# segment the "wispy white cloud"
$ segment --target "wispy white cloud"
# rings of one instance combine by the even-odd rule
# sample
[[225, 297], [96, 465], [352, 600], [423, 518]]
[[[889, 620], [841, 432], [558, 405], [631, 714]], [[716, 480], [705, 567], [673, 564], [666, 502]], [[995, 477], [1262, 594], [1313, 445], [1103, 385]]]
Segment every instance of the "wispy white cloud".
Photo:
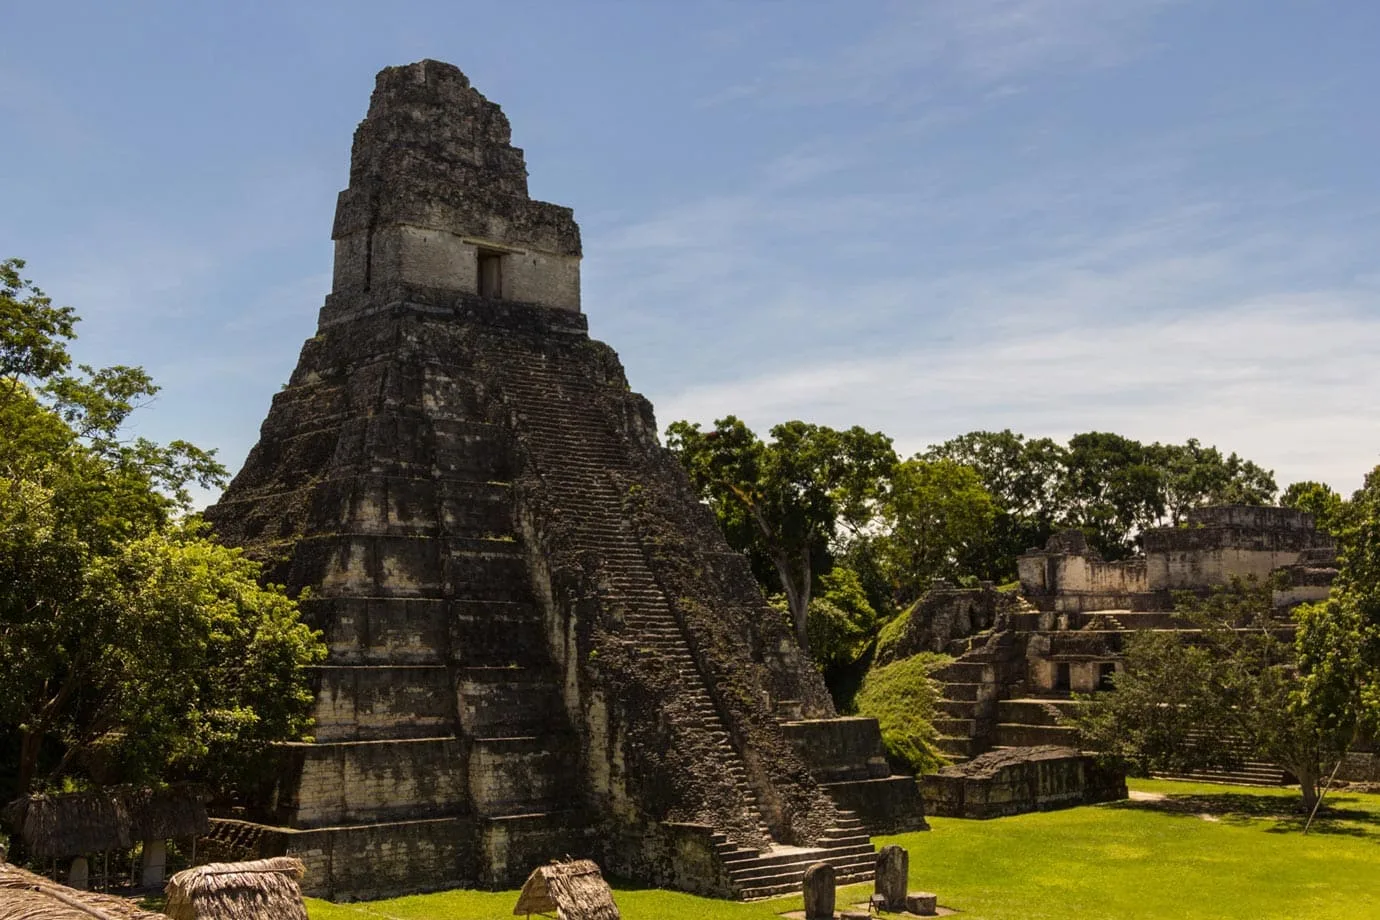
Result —
[[1380, 419], [1374, 412], [1371, 395], [1380, 391], [1380, 317], [1374, 309], [1380, 290], [1322, 291], [1247, 299], [1179, 318], [1113, 316], [1105, 321], [1034, 324], [986, 338], [916, 347], [871, 358], [856, 358], [681, 389], [656, 400], [662, 421], [684, 418], [707, 422], [732, 412], [762, 430], [781, 420], [799, 417], [836, 425], [862, 424], [889, 432], [905, 454], [969, 430], [1006, 428], [1063, 438], [1080, 431], [1109, 430], [1146, 440], [1181, 441], [1193, 436], [1240, 453], [1275, 470], [1282, 484], [1304, 478], [1321, 479], [1346, 490], [1357, 486], [1363, 473], [1380, 462]]
[[1006, 95], [1020, 90], [1023, 81], [1039, 73], [1062, 68], [1085, 70], [1119, 65], [1146, 49], [1145, 27], [1155, 16], [1178, 0], [956, 0], [928, 0], [924, 3], [898, 2], [853, 42], [842, 44], [830, 54], [779, 58], [768, 63], [765, 73], [727, 86], [703, 100], [706, 106], [753, 100], [773, 105], [822, 105], [842, 102], [886, 105], [896, 109], [936, 99], [939, 86], [963, 86], [982, 95]]

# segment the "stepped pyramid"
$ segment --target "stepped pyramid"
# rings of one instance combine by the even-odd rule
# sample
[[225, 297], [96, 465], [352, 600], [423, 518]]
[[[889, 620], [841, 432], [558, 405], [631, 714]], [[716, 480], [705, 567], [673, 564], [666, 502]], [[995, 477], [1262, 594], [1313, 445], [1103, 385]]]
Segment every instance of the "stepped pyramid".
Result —
[[591, 856], [614, 875], [723, 897], [755, 897], [797, 886], [802, 865], [825, 858], [849, 879], [871, 871], [873, 832], [924, 826], [914, 779], [888, 776], [875, 721], [836, 718], [825, 687], [658, 439], [651, 406], [630, 390], [614, 351], [588, 337], [579, 291], [580, 237], [571, 210], [528, 198], [523, 153], [511, 145], [508, 119], [451, 65], [426, 61], [380, 72], [367, 116], [355, 133], [349, 186], [338, 199], [334, 284], [288, 385], [277, 396], [246, 464], [208, 517], [221, 539], [266, 562], [267, 577], [305, 595], [303, 615], [326, 634], [330, 658], [318, 671], [315, 741], [281, 747], [276, 784], [251, 803], [251, 823], [231, 833], [265, 853], [292, 853], [307, 862], [309, 893], [338, 898], [366, 898], [453, 887], [517, 885], [535, 865], [562, 855]]

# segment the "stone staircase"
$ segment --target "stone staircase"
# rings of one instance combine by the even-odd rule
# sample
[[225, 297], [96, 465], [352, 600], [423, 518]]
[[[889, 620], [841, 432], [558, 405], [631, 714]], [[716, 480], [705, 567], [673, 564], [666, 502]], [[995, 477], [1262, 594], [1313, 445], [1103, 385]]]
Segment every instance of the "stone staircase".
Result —
[[931, 678], [939, 684], [938, 716], [933, 723], [938, 733], [936, 748], [954, 763], [960, 763], [983, 753], [991, 747], [993, 731], [997, 723], [997, 702], [1004, 690], [1008, 658], [1013, 649], [1010, 634], [990, 630], [952, 642], [947, 651], [957, 656], [954, 661], [932, 672]]
[[734, 846], [724, 835], [715, 834], [713, 840], [735, 886], [744, 900], [758, 900], [799, 893], [804, 873], [815, 862], [826, 861], [835, 868], [837, 885], [871, 881], [875, 871], [876, 851], [859, 819], [850, 813], [841, 811], [838, 825], [826, 834], [822, 847], [810, 848], [775, 846], [761, 852]]
[[1071, 700], [1047, 698], [1018, 698], [1001, 700], [996, 705], [997, 721], [993, 735], [993, 747], [1004, 747], [1052, 745], [1078, 748], [1078, 731], [1061, 720], [1079, 704]]
[[628, 462], [628, 452], [597, 407], [594, 389], [580, 374], [560, 367], [560, 354], [510, 343], [493, 344], [491, 352], [500, 360], [491, 368], [510, 406], [522, 406], [513, 419], [554, 504], [560, 509], [578, 547], [591, 552], [598, 561], [600, 587], [609, 605], [639, 649], [651, 653], [675, 672], [677, 699], [692, 718], [679, 726], [681, 738], [734, 789], [743, 809], [743, 828], [716, 828], [714, 840], [735, 889], [745, 898], [763, 898], [798, 890], [804, 867], [822, 860], [833, 864], [841, 881], [870, 878], [875, 850], [857, 817], [845, 811], [818, 847], [786, 847], [775, 844], [747, 769], [708, 689], [682, 628], [646, 560], [642, 543], [620, 512], [628, 495], [615, 473], [635, 474]]
[[1153, 773], [1154, 778], [1217, 784], [1249, 786], [1279, 786], [1292, 784], [1296, 781], [1279, 765], [1250, 758], [1243, 745], [1238, 742], [1230, 745], [1239, 752], [1241, 759], [1231, 768], [1207, 768], [1175, 773]]

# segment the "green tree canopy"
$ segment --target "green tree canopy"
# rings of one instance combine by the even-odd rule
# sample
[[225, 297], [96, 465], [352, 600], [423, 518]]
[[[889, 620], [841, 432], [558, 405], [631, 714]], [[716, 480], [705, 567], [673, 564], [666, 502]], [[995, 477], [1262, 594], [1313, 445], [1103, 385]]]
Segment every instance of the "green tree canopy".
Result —
[[809, 649], [808, 609], [819, 574], [829, 571], [838, 534], [847, 530], [859, 530], [871, 520], [897, 459], [887, 436], [855, 427], [842, 431], [794, 420], [772, 427], [769, 441], [763, 441], [735, 416], [719, 419], [712, 430], [704, 431], [700, 425], [678, 420], [667, 428], [667, 442], [714, 511], [730, 544], [750, 557], [761, 580], [773, 579], [786, 598], [798, 640]]
[[1377, 670], [1373, 633], [1348, 594], [1299, 608], [1293, 613], [1296, 629], [1290, 630], [1274, 615], [1269, 584], [1246, 581], [1216, 591], [1205, 600], [1186, 593], [1176, 598], [1176, 611], [1196, 628], [1191, 632], [1142, 630], [1128, 639], [1124, 672], [1115, 679], [1115, 691], [1097, 696], [1077, 719], [1085, 744], [1136, 765], [1141, 770], [1184, 771], [1205, 767], [1232, 768], [1246, 755], [1282, 765], [1299, 780], [1306, 808], [1317, 803], [1321, 781], [1366, 727], [1373, 726], [1380, 711], [1373, 684]]
[[1342, 524], [1345, 502], [1342, 496], [1325, 484], [1313, 481], [1302, 481], [1291, 484], [1280, 497], [1280, 505], [1313, 514], [1319, 532], [1334, 534]]
[[303, 669], [322, 655], [319, 637], [298, 623], [295, 604], [276, 588], [257, 585], [257, 567], [238, 554], [205, 540], [189, 517], [189, 484], [218, 484], [225, 472], [209, 453], [183, 441], [162, 445], [124, 433], [125, 419], [157, 389], [139, 367], [72, 368], [68, 350], [77, 318], [70, 308], [55, 308], [41, 291], [20, 277], [21, 260], [0, 262], [0, 526], [0, 795], [70, 780], [98, 783], [197, 776], [225, 783], [268, 741], [301, 736], [311, 708]]
[[1042, 546], [1056, 529], [1071, 527], [1084, 530], [1092, 544], [1108, 559], [1124, 558], [1136, 551], [1140, 531], [1152, 526], [1180, 524], [1190, 508], [1221, 503], [1267, 504], [1277, 492], [1272, 474], [1251, 462], [1191, 439], [1183, 444], [1146, 444], [1114, 433], [1090, 432], [1074, 435], [1065, 446], [1047, 438], [1033, 439], [1006, 430], [972, 432], [928, 448], [923, 458], [955, 460], [974, 469], [997, 506], [987, 540], [972, 543], [962, 563], [967, 573], [1000, 581], [1014, 577], [1016, 557], [1030, 548]]
[[986, 540], [995, 516], [995, 504], [975, 470], [950, 459], [927, 460], [915, 458], [896, 465], [881, 509], [885, 527], [881, 542], [882, 552], [892, 573], [895, 601], [903, 606], [918, 598], [935, 578], [964, 576], [964, 560], [972, 555], [974, 546]]

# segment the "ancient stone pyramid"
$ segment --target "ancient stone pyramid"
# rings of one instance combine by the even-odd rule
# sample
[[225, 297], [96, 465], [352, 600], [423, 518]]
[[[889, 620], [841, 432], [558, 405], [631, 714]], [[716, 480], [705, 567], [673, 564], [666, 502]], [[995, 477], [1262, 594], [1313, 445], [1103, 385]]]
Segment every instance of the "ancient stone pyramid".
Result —
[[355, 133], [349, 187], [338, 199], [334, 285], [288, 385], [277, 395], [246, 465], [208, 516], [221, 538], [268, 563], [268, 578], [309, 592], [303, 614], [324, 631], [331, 651], [319, 673], [315, 742], [285, 746], [277, 786], [262, 793], [240, 835], [264, 854], [290, 852], [307, 862], [307, 891], [334, 897], [369, 897], [446, 887], [515, 885], [552, 856], [592, 856], [615, 875], [723, 896], [752, 896], [797, 883], [800, 860], [831, 859], [844, 876], [869, 869], [872, 850], [857, 812], [876, 813], [875, 830], [924, 825], [913, 778], [888, 776], [874, 721], [836, 719], [826, 689], [657, 438], [650, 404], [630, 390], [614, 351], [588, 337], [579, 294], [580, 237], [570, 209], [528, 199], [523, 152], [511, 145], [507, 118], [451, 65], [428, 61], [380, 72], [367, 116]]

